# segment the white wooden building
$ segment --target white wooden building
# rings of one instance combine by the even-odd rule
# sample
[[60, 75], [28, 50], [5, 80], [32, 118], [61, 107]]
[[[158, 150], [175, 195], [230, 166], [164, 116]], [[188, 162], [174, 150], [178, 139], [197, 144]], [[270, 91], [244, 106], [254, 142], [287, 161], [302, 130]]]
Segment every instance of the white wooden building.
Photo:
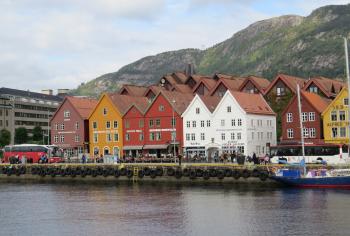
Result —
[[215, 136], [213, 122], [212, 117], [212, 113], [219, 102], [221, 97], [213, 96], [201, 96], [197, 94], [193, 99], [190, 104], [187, 108], [182, 114], [183, 122], [183, 127], [184, 131], [183, 134], [184, 140], [183, 151], [184, 155], [188, 157], [192, 157], [196, 155], [202, 157], [208, 157], [208, 151]]
[[220, 155], [223, 153], [239, 152], [247, 156], [252, 156], [254, 152], [258, 156], [263, 156], [269, 151], [268, 148], [271, 145], [276, 145], [276, 116], [261, 94], [252, 94], [228, 90], [223, 97], [212, 114], [213, 131], [214, 135], [214, 140], [212, 140], [212, 144], [215, 149], [214, 155]]

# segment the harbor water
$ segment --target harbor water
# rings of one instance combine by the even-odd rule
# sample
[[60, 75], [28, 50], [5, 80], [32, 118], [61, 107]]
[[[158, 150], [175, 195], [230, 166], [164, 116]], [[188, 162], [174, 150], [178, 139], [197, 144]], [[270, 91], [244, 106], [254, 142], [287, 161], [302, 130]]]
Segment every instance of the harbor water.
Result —
[[296, 189], [225, 185], [183, 185], [158, 183], [110, 184], [58, 183], [32, 183], [0, 182], [0, 235], [130, 235], [262, 235], [350, 235], [350, 203], [349, 199], [350, 191], [344, 190], [310, 190]]

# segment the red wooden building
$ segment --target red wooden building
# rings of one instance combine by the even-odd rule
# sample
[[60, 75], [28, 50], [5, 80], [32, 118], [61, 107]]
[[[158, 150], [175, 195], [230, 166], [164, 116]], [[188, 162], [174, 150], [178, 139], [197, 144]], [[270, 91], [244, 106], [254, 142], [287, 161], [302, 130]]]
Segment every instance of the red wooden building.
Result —
[[144, 113], [148, 106], [149, 106], [150, 102], [146, 97], [141, 97], [136, 101], [135, 101], [125, 113], [123, 117], [123, 155], [126, 156], [137, 157], [143, 154], [143, 147], [145, 143], [145, 126]]
[[176, 92], [166, 91], [162, 90], [148, 107], [144, 115], [145, 119], [144, 124], [144, 139], [143, 154], [159, 157], [173, 154], [175, 149], [176, 155], [182, 151], [183, 141], [183, 125], [181, 116], [193, 98], [193, 94], [184, 94]]
[[[330, 100], [324, 98], [314, 93], [310, 93], [305, 91], [301, 91], [301, 105], [303, 125], [303, 133], [304, 139], [306, 143], [311, 143], [315, 144], [319, 143], [323, 143], [323, 129], [321, 117], [321, 113], [326, 109], [330, 102]], [[282, 130], [281, 143], [301, 143], [301, 136], [299, 119], [298, 102], [297, 95], [295, 95], [282, 113]]]
[[89, 153], [89, 128], [88, 117], [90, 113], [96, 105], [97, 101], [93, 99], [88, 98], [66, 97], [51, 119], [51, 143], [58, 146], [63, 149], [65, 153], [69, 156], [76, 156], [83, 153]]

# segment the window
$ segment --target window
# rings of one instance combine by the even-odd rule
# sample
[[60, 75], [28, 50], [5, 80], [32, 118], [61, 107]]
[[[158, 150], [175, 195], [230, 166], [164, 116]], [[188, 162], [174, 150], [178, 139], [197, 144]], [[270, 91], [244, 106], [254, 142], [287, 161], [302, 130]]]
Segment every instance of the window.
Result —
[[235, 119], [232, 119], [231, 122], [231, 126], [236, 126], [236, 124]]
[[176, 126], [176, 118], [172, 118], [171, 121], [171, 126], [174, 127]]
[[118, 133], [114, 133], [114, 142], [118, 142], [119, 140], [119, 134]]
[[75, 142], [79, 142], [80, 140], [79, 135], [75, 135]]
[[293, 117], [292, 113], [287, 113], [287, 121], [288, 123], [293, 122]]
[[143, 141], [144, 140], [144, 136], [143, 133], [140, 133], [139, 136], [139, 141]]
[[210, 120], [207, 120], [207, 127], [210, 127], [211, 125], [211, 124]]
[[294, 136], [294, 134], [293, 129], [287, 129], [287, 137], [289, 138], [293, 138]]
[[64, 130], [65, 128], [65, 124], [61, 124], [61, 130]]
[[106, 128], [109, 129], [111, 128], [111, 124], [110, 121], [106, 121]]
[[205, 125], [205, 123], [203, 119], [201, 122], [201, 127], [204, 127]]
[[344, 98], [344, 103], [343, 101], [344, 105], [348, 105], [349, 103], [348, 98]]
[[315, 121], [315, 112], [309, 112], [309, 121]]
[[313, 86], [309, 88], [309, 92], [314, 93], [318, 93], [318, 88], [319, 87]]
[[139, 127], [142, 128], [144, 127], [144, 120], [139, 120]]
[[64, 142], [64, 135], [61, 135], [60, 138], [60, 142]]
[[228, 106], [227, 108], [227, 112], [230, 113], [231, 113], [231, 109], [232, 111], [231, 106]]
[[76, 130], [80, 129], [79, 128], [79, 122], [76, 122], [75, 125]]
[[340, 121], [344, 121], [345, 119], [345, 111], [339, 111], [339, 119]]
[[251, 135], [253, 141], [254, 139], [254, 132], [251, 132]]
[[118, 128], [118, 121], [113, 121], [113, 127], [114, 129]]
[[308, 117], [307, 112], [302, 112], [302, 122], [306, 122], [308, 119]]
[[309, 137], [311, 138], [315, 138], [316, 136], [316, 129], [314, 128], [310, 128], [309, 131]]
[[346, 127], [340, 127], [340, 137], [346, 137]]
[[221, 120], [221, 125], [222, 127], [225, 126], [225, 120]]
[[196, 108], [196, 114], [200, 114], [200, 108]]
[[338, 137], [338, 128], [334, 127], [332, 129], [332, 137], [334, 138]]
[[153, 132], [151, 132], [150, 135], [150, 139], [152, 142], [155, 138], [155, 136]]
[[240, 140], [241, 140], [241, 133], [237, 133], [237, 139]]
[[192, 127], [195, 128], [196, 126], [196, 121], [192, 121]]
[[58, 135], [55, 135], [54, 138], [54, 142], [57, 143], [58, 143], [59, 139]]
[[103, 115], [107, 115], [107, 108], [103, 108]]
[[159, 111], [164, 111], [164, 106], [163, 105], [159, 105]]
[[285, 94], [285, 88], [283, 87], [278, 87], [276, 88], [277, 94], [277, 96], [284, 96]]
[[254, 127], [254, 119], [251, 119], [251, 127]]
[[171, 140], [174, 141], [176, 140], [176, 133], [177, 132], [173, 131], [171, 133]]
[[153, 127], [154, 122], [152, 121], [154, 120], [149, 120], [149, 127]]
[[225, 138], [225, 133], [221, 133], [221, 138], [224, 142]]
[[160, 119], [156, 119], [156, 121], [155, 124], [156, 122], [156, 127], [160, 127]]
[[128, 132], [125, 136], [125, 140], [128, 141], [130, 141], [130, 134]]
[[205, 140], [205, 135], [206, 134], [202, 133], [200, 135], [202, 141]]
[[93, 136], [94, 143], [97, 143], [98, 141], [98, 134], [96, 133], [94, 133]]
[[161, 140], [161, 132], [156, 132], [156, 140]]
[[97, 122], [95, 120], [93, 123], [93, 129], [97, 129]]
[[190, 134], [188, 133], [186, 133], [186, 141], [189, 141], [190, 139]]
[[303, 128], [302, 131], [303, 133], [303, 137], [306, 138], [309, 136], [309, 129], [307, 128]]
[[337, 121], [337, 112], [336, 111], [332, 111], [331, 114], [331, 121]]
[[69, 118], [70, 116], [70, 111], [69, 110], [65, 110], [64, 113], [64, 118]]
[[58, 130], [58, 126], [59, 126], [56, 122], [55, 126], [55, 130]]
[[230, 137], [231, 135], [231, 140], [234, 140], [235, 138], [235, 133], [231, 133]]
[[107, 142], [111, 142], [112, 141], [111, 136], [110, 132], [109, 134], [108, 132], [106, 135], [106, 140]]
[[189, 128], [190, 128], [190, 121], [187, 121], [186, 123], [186, 127]]
[[195, 133], [192, 133], [191, 136], [191, 140], [194, 141], [196, 140], [195, 135]]
[[242, 119], [238, 119], [237, 124], [238, 126], [242, 126]]

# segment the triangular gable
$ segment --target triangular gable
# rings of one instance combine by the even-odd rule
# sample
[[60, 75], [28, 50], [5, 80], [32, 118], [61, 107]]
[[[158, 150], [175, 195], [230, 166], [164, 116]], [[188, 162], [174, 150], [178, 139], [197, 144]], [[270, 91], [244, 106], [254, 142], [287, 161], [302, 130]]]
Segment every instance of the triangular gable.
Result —
[[[295, 80], [296, 84], [300, 84], [300, 81], [303, 80], [302, 78], [286, 75], [282, 74], [278, 74], [276, 77], [266, 89], [264, 95], [268, 94], [271, 90], [276, 84], [278, 81], [282, 81], [289, 89], [291, 92], [295, 94], [296, 92], [296, 86], [290, 81], [289, 80], [291, 79]], [[305, 87], [301, 85], [300, 88]], [[298, 79], [299, 81], [297, 81]]]
[[235, 98], [231, 93], [230, 90], [227, 90], [216, 107], [212, 114], [213, 114], [214, 117], [218, 111], [222, 105], [222, 104], [225, 100], [226, 99], [230, 96], [233, 100], [235, 104], [236, 105], [238, 106], [242, 113], [247, 114], [247, 112], [243, 109]]
[[106, 98], [110, 104], [111, 104], [113, 109], [115, 109], [115, 110], [121, 117], [121, 112], [119, 110], [115, 105], [111, 99], [109, 98], [109, 94], [107, 93], [103, 93], [99, 100], [97, 104], [90, 114], [88, 119], [90, 119], [92, 115], [100, 105], [104, 98]]
[[196, 101], [198, 101], [205, 107], [206, 111], [208, 114], [212, 114], [209, 110], [205, 103], [202, 100], [198, 94], [197, 93], [193, 99], [192, 99], [191, 103], [187, 106], [186, 110], [182, 113], [181, 117], [184, 117], [185, 115], [191, 108]]
[[321, 116], [323, 117], [325, 113], [327, 113], [334, 104], [339, 98], [340, 97], [344, 94], [342, 93], [346, 93], [347, 92], [347, 88], [345, 86], [338, 94], [331, 102], [327, 107], [322, 113]]

